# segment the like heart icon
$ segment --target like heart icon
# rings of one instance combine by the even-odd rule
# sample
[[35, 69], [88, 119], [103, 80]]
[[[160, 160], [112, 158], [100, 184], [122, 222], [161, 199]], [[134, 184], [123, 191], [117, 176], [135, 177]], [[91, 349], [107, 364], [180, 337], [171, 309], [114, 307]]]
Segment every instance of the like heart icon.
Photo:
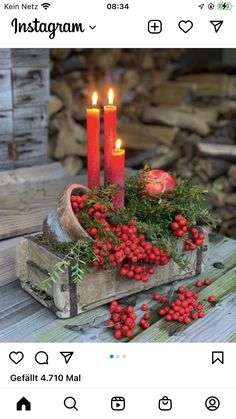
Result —
[[180, 21], [178, 25], [181, 30], [185, 33], [189, 32], [192, 28], [193, 26], [193, 22], [189, 20], [186, 21], [182, 20], [183, 21]]
[[23, 359], [24, 358], [24, 354], [23, 353], [19, 351], [20, 352], [11, 352], [9, 355], [10, 360], [16, 364], [20, 363]]

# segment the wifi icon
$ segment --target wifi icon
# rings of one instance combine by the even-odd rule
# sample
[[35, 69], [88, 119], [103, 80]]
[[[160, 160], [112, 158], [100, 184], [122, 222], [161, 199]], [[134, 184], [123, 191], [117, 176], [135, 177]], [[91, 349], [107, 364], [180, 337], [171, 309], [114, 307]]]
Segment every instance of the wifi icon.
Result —
[[50, 4], [48, 3], [44, 3], [40, 5], [46, 10], [50, 7]]

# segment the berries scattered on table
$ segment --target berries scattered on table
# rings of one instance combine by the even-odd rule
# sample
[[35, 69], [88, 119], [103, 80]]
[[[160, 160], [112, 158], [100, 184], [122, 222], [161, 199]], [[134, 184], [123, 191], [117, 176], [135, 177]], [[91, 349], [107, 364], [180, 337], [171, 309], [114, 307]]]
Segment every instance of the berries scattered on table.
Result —
[[177, 321], [180, 323], [185, 323], [186, 325], [190, 324], [193, 320], [197, 320], [199, 317], [199, 312], [203, 310], [202, 305], [198, 303], [199, 295], [192, 292], [191, 290], [183, 291], [185, 289], [182, 287], [178, 287], [178, 297], [170, 303], [171, 304], [159, 310], [159, 314], [164, 317], [168, 321]]
[[111, 317], [109, 321], [108, 322], [108, 327], [113, 328], [114, 330], [114, 335], [116, 339], [120, 339], [124, 337], [126, 337], [131, 338], [133, 335], [133, 331], [136, 326], [136, 322], [137, 316], [132, 306], [131, 305], [124, 307], [123, 307], [115, 300], [111, 301], [110, 310]]
[[[197, 320], [203, 318], [205, 314], [203, 305], [199, 302], [200, 294], [197, 293], [191, 290], [186, 290], [183, 286], [179, 286], [177, 290], [175, 299], [169, 304], [167, 296], [156, 293], [153, 295], [153, 299], [161, 304], [158, 308], [159, 315], [169, 322], [174, 321], [188, 325]], [[150, 322], [151, 316], [149, 312], [148, 313], [149, 307], [145, 302], [140, 308], [144, 312], [140, 320], [137, 320], [137, 315], [131, 305], [123, 307], [116, 301], [112, 301], [110, 308], [111, 317], [108, 322], [108, 326], [114, 329], [114, 335], [117, 340], [125, 337], [131, 338], [138, 321], [139, 326], [144, 330], [148, 329], [150, 326]], [[208, 277], [202, 281], [198, 280], [195, 285], [198, 283], [198, 286], [209, 286], [212, 282]], [[207, 301], [214, 305], [217, 301], [216, 295], [210, 295]]]

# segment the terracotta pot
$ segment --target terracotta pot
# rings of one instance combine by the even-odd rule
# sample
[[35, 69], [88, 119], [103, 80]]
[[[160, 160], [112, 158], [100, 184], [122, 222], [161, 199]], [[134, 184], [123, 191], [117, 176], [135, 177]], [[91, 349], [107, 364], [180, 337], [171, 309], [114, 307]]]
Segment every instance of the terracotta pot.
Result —
[[72, 209], [71, 203], [70, 199], [72, 195], [83, 195], [90, 191], [88, 188], [82, 185], [78, 184], [72, 184], [67, 188], [59, 199], [56, 208], [51, 211], [48, 216], [44, 221], [42, 226], [43, 236], [49, 240], [52, 241], [66, 242], [75, 241], [79, 239], [85, 239], [92, 240], [91, 236], [87, 233], [79, 222], [74, 213]]

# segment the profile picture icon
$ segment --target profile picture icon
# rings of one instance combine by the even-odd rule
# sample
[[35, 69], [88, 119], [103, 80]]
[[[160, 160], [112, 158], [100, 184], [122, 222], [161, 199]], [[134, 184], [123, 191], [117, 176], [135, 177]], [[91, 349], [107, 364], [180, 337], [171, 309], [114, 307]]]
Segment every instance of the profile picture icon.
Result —
[[218, 409], [220, 406], [220, 402], [218, 398], [213, 396], [206, 398], [205, 404], [206, 408], [210, 411], [214, 411]]

